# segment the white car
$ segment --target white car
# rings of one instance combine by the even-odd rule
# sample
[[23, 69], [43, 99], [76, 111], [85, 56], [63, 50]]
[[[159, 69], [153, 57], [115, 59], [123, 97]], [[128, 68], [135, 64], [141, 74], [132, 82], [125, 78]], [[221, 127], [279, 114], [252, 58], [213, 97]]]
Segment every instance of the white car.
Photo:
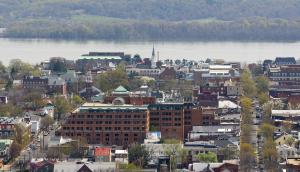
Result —
[[27, 147], [27, 151], [31, 151], [31, 150], [30, 146], [28, 149]]

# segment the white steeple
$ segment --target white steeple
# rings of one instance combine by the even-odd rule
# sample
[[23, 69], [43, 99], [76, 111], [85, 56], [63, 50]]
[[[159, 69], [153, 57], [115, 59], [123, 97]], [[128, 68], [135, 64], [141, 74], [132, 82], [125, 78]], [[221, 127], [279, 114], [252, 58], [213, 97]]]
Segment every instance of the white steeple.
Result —
[[154, 47], [154, 43], [153, 45], [153, 48], [151, 62], [151, 68], [156, 68], [156, 61], [157, 63], [156, 59]]

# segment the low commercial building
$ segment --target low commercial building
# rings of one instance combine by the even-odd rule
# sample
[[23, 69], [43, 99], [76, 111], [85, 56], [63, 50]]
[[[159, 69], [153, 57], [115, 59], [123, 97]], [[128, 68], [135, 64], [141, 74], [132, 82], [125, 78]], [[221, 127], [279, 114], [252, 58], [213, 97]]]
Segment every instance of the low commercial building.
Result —
[[94, 155], [93, 155], [95, 163], [96, 162], [111, 162], [111, 149], [109, 148], [95, 148]]

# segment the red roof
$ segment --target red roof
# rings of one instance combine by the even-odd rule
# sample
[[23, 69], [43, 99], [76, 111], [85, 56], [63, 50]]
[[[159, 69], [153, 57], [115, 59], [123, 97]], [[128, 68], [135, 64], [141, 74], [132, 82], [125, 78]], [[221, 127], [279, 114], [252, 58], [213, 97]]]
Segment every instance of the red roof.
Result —
[[48, 162], [55, 164], [57, 162], [53, 160], [48, 160]]
[[36, 166], [39, 167], [43, 165], [45, 163], [37, 163]]
[[96, 148], [95, 151], [94, 155], [110, 155], [111, 151], [111, 149], [109, 148]]

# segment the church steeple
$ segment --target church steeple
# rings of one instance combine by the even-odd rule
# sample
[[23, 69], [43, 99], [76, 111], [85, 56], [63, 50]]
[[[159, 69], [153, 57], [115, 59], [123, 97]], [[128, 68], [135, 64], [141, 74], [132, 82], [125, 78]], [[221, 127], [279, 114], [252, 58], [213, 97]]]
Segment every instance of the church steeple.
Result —
[[155, 56], [154, 44], [153, 47], [152, 56]]
[[154, 47], [154, 43], [153, 45], [153, 48], [151, 60], [151, 68], [156, 68], [156, 61], [157, 63], [156, 59]]

